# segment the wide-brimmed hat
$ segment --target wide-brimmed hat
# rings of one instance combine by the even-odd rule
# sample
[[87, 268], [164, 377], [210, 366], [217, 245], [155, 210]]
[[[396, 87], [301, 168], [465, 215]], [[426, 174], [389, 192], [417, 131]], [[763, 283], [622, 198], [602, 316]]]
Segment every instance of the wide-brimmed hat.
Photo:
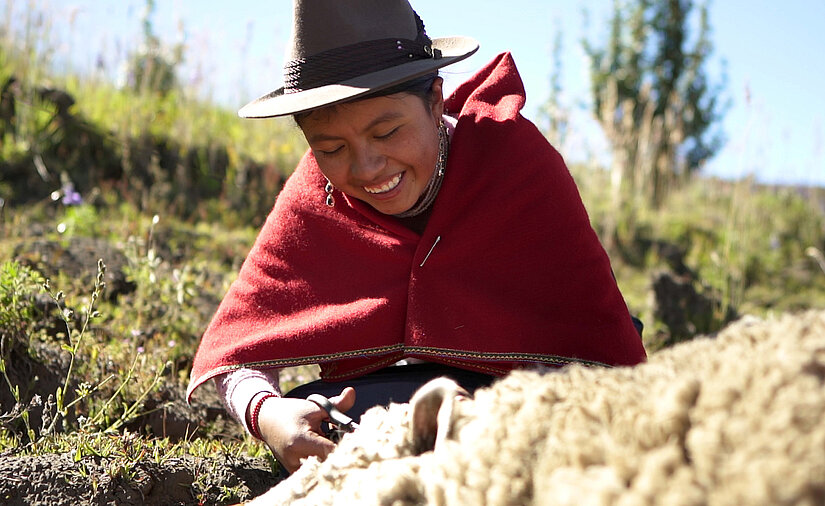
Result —
[[292, 36], [284, 70], [284, 86], [251, 102], [239, 110], [238, 115], [245, 118], [265, 118], [304, 112], [351, 99], [369, 93], [388, 88], [459, 61], [473, 54], [478, 48], [478, 44], [473, 38], [458, 36], [430, 39], [424, 29], [424, 25], [407, 0], [295, 0]]

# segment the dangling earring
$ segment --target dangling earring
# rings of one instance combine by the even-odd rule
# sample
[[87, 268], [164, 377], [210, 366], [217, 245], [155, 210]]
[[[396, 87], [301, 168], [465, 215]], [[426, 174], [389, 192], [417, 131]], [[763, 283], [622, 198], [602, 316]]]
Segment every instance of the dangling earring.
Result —
[[326, 205], [330, 207], [334, 207], [334, 202], [333, 193], [334, 187], [327, 177], [327, 182], [324, 189], [327, 195], [325, 201]]

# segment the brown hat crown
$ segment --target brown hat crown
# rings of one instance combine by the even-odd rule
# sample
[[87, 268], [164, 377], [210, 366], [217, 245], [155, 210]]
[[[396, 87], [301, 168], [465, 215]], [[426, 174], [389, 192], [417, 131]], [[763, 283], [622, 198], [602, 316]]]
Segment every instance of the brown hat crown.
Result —
[[305, 58], [322, 52], [362, 42], [380, 39], [395, 38], [416, 39], [418, 29], [415, 21], [416, 15], [407, 1], [367, 0], [299, 0], [294, 2], [293, 25], [288, 58], [293, 59]]
[[401, 83], [468, 57], [477, 50], [478, 45], [473, 39], [465, 37], [450, 37], [432, 40], [425, 33], [424, 24], [406, 0], [294, 0], [294, 17], [287, 62], [284, 67], [284, 86], [248, 104], [238, 112], [241, 117], [261, 118], [292, 114], [326, 106]]

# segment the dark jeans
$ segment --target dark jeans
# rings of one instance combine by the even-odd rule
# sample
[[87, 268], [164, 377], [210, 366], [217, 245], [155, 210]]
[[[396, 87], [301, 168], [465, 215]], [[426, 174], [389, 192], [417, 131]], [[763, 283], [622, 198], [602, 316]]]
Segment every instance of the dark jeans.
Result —
[[444, 376], [451, 378], [472, 394], [477, 388], [490, 385], [495, 378], [494, 376], [434, 363], [425, 363], [387, 367], [350, 380], [331, 382], [320, 380], [301, 385], [285, 394], [285, 397], [304, 398], [315, 392], [329, 398], [338, 395], [346, 386], [352, 386], [356, 392], [356, 403], [346, 414], [357, 422], [365, 411], [374, 406], [380, 405], [387, 406], [390, 402], [401, 403], [408, 402], [416, 390], [432, 379]]

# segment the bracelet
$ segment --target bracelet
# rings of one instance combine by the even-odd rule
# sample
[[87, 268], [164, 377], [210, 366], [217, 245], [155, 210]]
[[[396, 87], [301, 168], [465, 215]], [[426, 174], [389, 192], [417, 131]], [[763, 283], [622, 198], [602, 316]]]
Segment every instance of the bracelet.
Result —
[[258, 421], [261, 408], [264, 402], [268, 399], [274, 397], [278, 397], [276, 393], [269, 392], [260, 397], [256, 402], [250, 415], [249, 428], [251, 435], [257, 439], [263, 440], [260, 430]]

